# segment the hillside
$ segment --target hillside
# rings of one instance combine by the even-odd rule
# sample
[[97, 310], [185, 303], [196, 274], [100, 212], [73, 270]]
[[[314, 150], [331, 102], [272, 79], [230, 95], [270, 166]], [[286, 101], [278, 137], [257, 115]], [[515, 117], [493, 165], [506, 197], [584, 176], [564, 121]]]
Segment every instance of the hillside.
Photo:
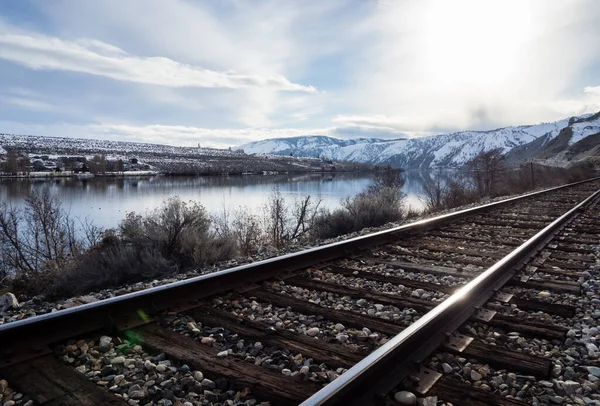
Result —
[[122, 160], [126, 162], [134, 159], [158, 172], [176, 174], [223, 174], [274, 172], [308, 172], [370, 170], [372, 165], [340, 164], [318, 158], [295, 157], [275, 155], [252, 156], [240, 151], [210, 148], [180, 147], [166, 145], [116, 141], [37, 136], [4, 134], [0, 134], [0, 162], [7, 151], [14, 151], [28, 156], [32, 162], [36, 159], [42, 159], [46, 162], [56, 160], [60, 157], [84, 157], [89, 160], [98, 155], [104, 155], [107, 160]]
[[270, 139], [245, 144], [239, 147], [249, 154], [276, 154], [300, 156], [320, 157], [334, 160], [360, 162], [375, 164], [390, 164], [397, 167], [409, 168], [460, 167], [481, 152], [499, 148], [508, 156], [511, 162], [518, 163], [533, 159], [549, 165], [558, 166], [566, 166], [576, 161], [597, 159], [600, 140], [600, 112], [565, 119], [550, 123], [508, 127], [487, 131], [466, 131], [412, 139], [395, 139], [391, 140], [371, 138], [344, 140], [323, 136], [312, 136]]

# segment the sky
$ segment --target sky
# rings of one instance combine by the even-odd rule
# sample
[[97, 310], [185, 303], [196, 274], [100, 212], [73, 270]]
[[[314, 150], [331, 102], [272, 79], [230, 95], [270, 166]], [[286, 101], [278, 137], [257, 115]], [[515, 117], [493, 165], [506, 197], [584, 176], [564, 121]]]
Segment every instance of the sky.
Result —
[[0, 133], [24, 134], [135, 141], [177, 145], [227, 147], [267, 138], [318, 134], [342, 138], [379, 137], [383, 138], [416, 137], [463, 130], [485, 130], [512, 125], [535, 124], [600, 110], [600, 0], [330, 0], [326, 1], [260, 0], [0, 0]]

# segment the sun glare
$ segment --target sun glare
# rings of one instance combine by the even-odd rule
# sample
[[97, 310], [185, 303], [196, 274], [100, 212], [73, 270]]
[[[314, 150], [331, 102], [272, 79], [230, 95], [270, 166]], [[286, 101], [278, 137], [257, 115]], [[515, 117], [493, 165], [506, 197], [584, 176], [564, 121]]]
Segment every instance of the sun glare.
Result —
[[424, 16], [424, 41], [422, 50], [425, 57], [425, 70], [432, 84], [441, 89], [475, 85], [482, 88], [498, 87], [510, 80], [518, 66], [520, 57], [525, 51], [525, 46], [532, 36], [532, 21], [527, 5], [519, 1], [503, 1], [499, 2], [471, 0], [434, 2]]

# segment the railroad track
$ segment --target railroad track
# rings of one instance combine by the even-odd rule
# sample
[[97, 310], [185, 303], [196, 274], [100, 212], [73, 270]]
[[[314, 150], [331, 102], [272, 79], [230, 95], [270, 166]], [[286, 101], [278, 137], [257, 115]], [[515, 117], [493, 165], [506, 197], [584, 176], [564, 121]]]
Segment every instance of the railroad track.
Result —
[[560, 324], [578, 311], [573, 303], [582, 293], [583, 275], [597, 261], [592, 247], [599, 245], [600, 222], [597, 218], [600, 180], [595, 179], [478, 207], [297, 253], [275, 258], [0, 326], [0, 376], [8, 382], [1, 385], [6, 400], [6, 385], [24, 395], [15, 402], [47, 405], [202, 404], [254, 404], [265, 400], [274, 404], [333, 405], [398, 404], [394, 397], [409, 402], [414, 394], [432, 403], [434, 398], [462, 405], [527, 405], [500, 384], [482, 384], [480, 378], [505, 370], [536, 379], [552, 379], [553, 359], [529, 353], [512, 345], [527, 336], [536, 342], [564, 342], [569, 330]]

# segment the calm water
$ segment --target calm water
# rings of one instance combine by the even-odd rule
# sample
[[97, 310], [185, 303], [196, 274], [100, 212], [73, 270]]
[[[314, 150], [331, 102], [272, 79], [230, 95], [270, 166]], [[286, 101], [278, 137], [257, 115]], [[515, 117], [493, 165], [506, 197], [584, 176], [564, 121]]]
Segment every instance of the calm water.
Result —
[[[166, 199], [173, 196], [180, 196], [184, 201], [192, 200], [200, 202], [210, 213], [217, 213], [225, 207], [234, 210], [242, 205], [258, 212], [266, 201], [273, 188], [278, 185], [282, 194], [289, 202], [304, 195], [319, 196], [323, 199], [322, 206], [332, 209], [338, 207], [341, 199], [347, 196], [353, 196], [366, 188], [371, 182], [371, 176], [362, 174], [319, 174], [317, 175], [232, 176], [226, 177], [162, 177], [93, 178], [86, 180], [64, 178], [49, 180], [0, 180], [0, 200], [9, 202], [14, 205], [21, 205], [29, 190], [41, 190], [46, 187], [54, 194], [60, 198], [71, 215], [82, 219], [87, 217], [95, 224], [105, 228], [116, 227], [127, 212], [134, 211], [140, 213], [156, 208]], [[404, 175], [406, 180], [404, 190], [407, 196], [407, 204], [414, 208], [421, 208], [420, 197], [423, 173], [409, 172]]]

